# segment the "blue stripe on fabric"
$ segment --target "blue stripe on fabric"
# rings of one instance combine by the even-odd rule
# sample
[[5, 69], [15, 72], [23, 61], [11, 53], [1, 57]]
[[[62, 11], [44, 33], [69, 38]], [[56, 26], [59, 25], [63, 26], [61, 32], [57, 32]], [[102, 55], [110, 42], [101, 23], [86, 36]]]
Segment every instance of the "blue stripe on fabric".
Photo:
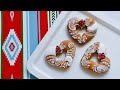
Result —
[[[37, 46], [38, 44], [38, 36], [37, 32], [38, 34], [37, 25], [37, 12], [35, 11], [29, 11], [29, 32], [30, 38], [29, 36], [30, 40], [30, 55], [31, 55]], [[38, 79], [35, 77], [31, 74], [30, 75], [30, 79]]]
[[[30, 28], [29, 27], [30, 31], [30, 56], [32, 54], [38, 44], [38, 36], [37, 32], [38, 34], [37, 25], [37, 12], [35, 11], [30, 11], [29, 14], [29, 22], [30, 26], [29, 24]], [[34, 42], [34, 43], [33, 44], [33, 42]]]

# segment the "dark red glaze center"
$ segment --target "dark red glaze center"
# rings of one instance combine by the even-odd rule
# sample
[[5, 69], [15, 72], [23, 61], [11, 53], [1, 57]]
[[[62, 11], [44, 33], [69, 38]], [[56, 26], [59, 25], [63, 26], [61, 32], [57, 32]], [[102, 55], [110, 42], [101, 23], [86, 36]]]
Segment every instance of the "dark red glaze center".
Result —
[[80, 20], [79, 23], [80, 26], [83, 27], [85, 26], [85, 21], [84, 20]]
[[60, 53], [61, 52], [61, 48], [58, 46], [56, 46], [56, 53]]
[[105, 54], [103, 53], [99, 53], [98, 55], [99, 59], [104, 59], [105, 58]]

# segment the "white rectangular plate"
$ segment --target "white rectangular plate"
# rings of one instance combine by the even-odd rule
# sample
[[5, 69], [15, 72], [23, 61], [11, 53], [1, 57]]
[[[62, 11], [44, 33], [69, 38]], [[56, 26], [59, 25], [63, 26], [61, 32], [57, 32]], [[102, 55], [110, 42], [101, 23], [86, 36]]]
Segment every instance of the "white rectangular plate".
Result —
[[[103, 14], [99, 12], [95, 11], [81, 11], [83, 12], [77, 11], [63, 11], [61, 14], [54, 23], [53, 25], [47, 33], [44, 38], [37, 47], [36, 49], [31, 56], [28, 61], [27, 68], [31, 74], [32, 74], [38, 78], [41, 79], [117, 79], [119, 78], [120, 80], [120, 28], [118, 24], [111, 19], [107, 17]], [[68, 33], [67, 27], [68, 21], [68, 20], [73, 17], [77, 17], [80, 18], [91, 17], [95, 19], [98, 24], [97, 34], [95, 36], [91, 41], [82, 46], [76, 45], [76, 55], [74, 59], [73, 63], [70, 68], [66, 70], [62, 70], [57, 68], [50, 65], [45, 61], [44, 52], [46, 49], [53, 45], [58, 45], [64, 40], [66, 40], [71, 39], [71, 38]], [[99, 74], [99, 75], [93, 72], [82, 67], [80, 63], [80, 60], [82, 57], [87, 48], [92, 44], [97, 41], [101, 42], [106, 46], [107, 50], [107, 56], [110, 58], [111, 62], [111, 66], [110, 70], [106, 73], [102, 74]], [[92, 59], [95, 60], [95, 57]], [[63, 58], [63, 54], [61, 57]], [[97, 59], [96, 60], [97, 62]]]

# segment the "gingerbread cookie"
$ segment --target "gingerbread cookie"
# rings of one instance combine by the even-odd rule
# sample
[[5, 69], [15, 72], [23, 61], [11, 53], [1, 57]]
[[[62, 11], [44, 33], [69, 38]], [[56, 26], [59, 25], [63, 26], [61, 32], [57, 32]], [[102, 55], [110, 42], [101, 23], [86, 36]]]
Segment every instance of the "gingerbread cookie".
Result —
[[[59, 46], [51, 47], [50, 48], [46, 50], [45, 55], [46, 60], [49, 64], [62, 68], [66, 68], [70, 67], [73, 61], [73, 59], [75, 55], [76, 48], [74, 44], [71, 40], [66, 40], [62, 42], [61, 42]], [[59, 58], [57, 58], [58, 55], [63, 53], [65, 51], [66, 52], [66, 56], [64, 60], [63, 60]]]
[[[95, 20], [91, 18], [86, 18], [84, 21], [83, 19], [79, 20], [78, 18], [74, 17], [75, 18], [71, 18], [68, 22], [68, 31], [71, 37], [76, 40], [79, 44], [82, 44], [86, 43], [95, 36], [97, 28], [97, 24]], [[81, 36], [77, 30], [79, 29], [81, 29], [79, 30], [85, 29], [86, 32], [82, 35]]]
[[[98, 42], [94, 43], [93, 45], [89, 46], [82, 58], [80, 62], [82, 65], [83, 66], [86, 68], [87, 68], [93, 71], [93, 72], [100, 73], [107, 72], [109, 70], [110, 66], [110, 60], [106, 55], [106, 49], [102, 43]], [[98, 54], [98, 60], [100, 60], [100, 63], [98, 64], [91, 60], [92, 55], [97, 52]]]

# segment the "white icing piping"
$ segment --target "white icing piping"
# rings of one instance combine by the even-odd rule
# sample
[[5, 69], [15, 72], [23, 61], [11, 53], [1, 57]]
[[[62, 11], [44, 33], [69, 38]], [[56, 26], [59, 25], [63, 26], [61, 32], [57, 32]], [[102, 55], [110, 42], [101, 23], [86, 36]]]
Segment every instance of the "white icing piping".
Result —
[[87, 30], [90, 32], [95, 32], [97, 29], [97, 23], [96, 22], [92, 25], [87, 27]]
[[65, 60], [68, 61], [68, 66], [71, 66], [73, 60], [71, 56], [66, 56]]
[[96, 68], [98, 73], [100, 73], [108, 71], [110, 69], [106, 66], [104, 65], [100, 65]]
[[98, 54], [101, 53], [102, 53], [106, 54], [106, 50], [105, 46], [101, 43], [99, 45], [98, 51], [97, 49]]
[[[68, 22], [68, 27], [72, 30], [76, 30], [76, 25], [79, 25], [77, 24], [78, 22], [78, 18], [74, 17], [75, 18], [71, 18]], [[71, 24], [72, 26], [74, 28], [71, 28]]]

